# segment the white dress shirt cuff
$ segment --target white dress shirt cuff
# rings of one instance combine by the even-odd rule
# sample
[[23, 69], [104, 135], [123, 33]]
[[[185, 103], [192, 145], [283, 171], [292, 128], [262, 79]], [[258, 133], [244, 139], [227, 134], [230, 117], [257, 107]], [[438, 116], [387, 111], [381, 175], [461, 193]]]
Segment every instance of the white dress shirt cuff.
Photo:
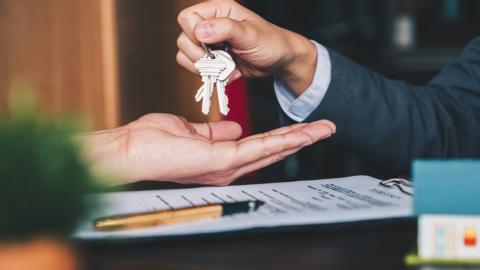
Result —
[[301, 96], [296, 97], [290, 89], [279, 79], [275, 78], [274, 83], [274, 88], [276, 96], [282, 109], [289, 117], [295, 121], [300, 122], [304, 121], [319, 105], [325, 96], [331, 80], [331, 63], [327, 49], [323, 46], [314, 41], [311, 42], [316, 46], [317, 52], [317, 64], [316, 69], [312, 83], [304, 92]]

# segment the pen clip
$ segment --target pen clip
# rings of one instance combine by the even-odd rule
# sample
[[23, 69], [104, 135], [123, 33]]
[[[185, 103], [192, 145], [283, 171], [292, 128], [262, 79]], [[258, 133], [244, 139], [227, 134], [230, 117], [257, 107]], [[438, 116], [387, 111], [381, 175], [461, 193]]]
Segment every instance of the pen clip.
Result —
[[406, 189], [413, 189], [413, 184], [411, 181], [401, 178], [394, 178], [390, 179], [384, 180], [378, 184], [384, 187], [391, 188], [395, 187], [397, 188], [403, 193], [410, 196], [413, 196], [413, 192]]

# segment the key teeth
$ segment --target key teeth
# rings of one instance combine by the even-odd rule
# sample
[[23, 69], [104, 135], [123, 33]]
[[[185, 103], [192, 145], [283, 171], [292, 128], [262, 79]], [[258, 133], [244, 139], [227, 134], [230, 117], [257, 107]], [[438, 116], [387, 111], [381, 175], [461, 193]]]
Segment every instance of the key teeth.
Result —
[[230, 110], [229, 109], [229, 108], [224, 109], [226, 110], [220, 109], [220, 113], [225, 116], [227, 116]]
[[198, 102], [202, 100], [202, 99], [204, 88], [203, 84], [197, 91], [196, 96], [195, 94], [195, 98], [196, 102]]
[[204, 115], [208, 115], [210, 108], [211, 105], [209, 101], [206, 101], [202, 100], [202, 112]]

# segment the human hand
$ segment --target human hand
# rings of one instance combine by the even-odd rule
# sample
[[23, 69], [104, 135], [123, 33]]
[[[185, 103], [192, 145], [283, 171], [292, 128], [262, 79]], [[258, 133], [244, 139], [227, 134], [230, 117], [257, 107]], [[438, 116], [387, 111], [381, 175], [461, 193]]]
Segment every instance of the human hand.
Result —
[[193, 72], [198, 73], [193, 64], [205, 54], [200, 42], [208, 44], [217, 44], [225, 42], [229, 44], [230, 51], [234, 56], [238, 69], [233, 72], [230, 79], [232, 81], [242, 76], [251, 77], [259, 77], [274, 75], [283, 81], [295, 94], [300, 95], [309, 87], [313, 79], [316, 66], [316, 48], [309, 40], [302, 36], [272, 24], [268, 22], [256, 14], [232, 0], [213, 0], [198, 4], [181, 11], [178, 17], [178, 21], [183, 31], [177, 39], [177, 43], [179, 50], [177, 54], [177, 61], [180, 65]]
[[129, 182], [141, 180], [153, 180], [216, 185], [228, 185], [237, 178], [241, 176], [279, 161], [306, 146], [328, 137], [335, 132], [335, 125], [329, 121], [323, 120], [311, 123], [300, 123], [238, 140], [242, 132], [240, 126], [234, 122], [226, 121], [198, 124], [188, 122], [183, 118], [168, 114], [148, 114], [131, 123], [116, 129], [96, 132], [80, 136], [78, 140], [83, 147], [86, 156], [95, 171], [103, 175], [115, 176], [124, 182]]

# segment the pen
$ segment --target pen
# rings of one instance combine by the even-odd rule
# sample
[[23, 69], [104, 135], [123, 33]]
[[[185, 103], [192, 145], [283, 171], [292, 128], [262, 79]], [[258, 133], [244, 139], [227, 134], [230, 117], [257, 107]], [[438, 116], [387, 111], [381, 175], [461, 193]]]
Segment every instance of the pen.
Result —
[[167, 210], [154, 211], [119, 215], [104, 217], [94, 220], [94, 226], [96, 230], [119, 230], [146, 227], [169, 224], [181, 222], [185, 222], [212, 219], [224, 216], [240, 213], [247, 213], [255, 211], [265, 202], [257, 200], [253, 201], [247, 201], [230, 203], [212, 204]]

